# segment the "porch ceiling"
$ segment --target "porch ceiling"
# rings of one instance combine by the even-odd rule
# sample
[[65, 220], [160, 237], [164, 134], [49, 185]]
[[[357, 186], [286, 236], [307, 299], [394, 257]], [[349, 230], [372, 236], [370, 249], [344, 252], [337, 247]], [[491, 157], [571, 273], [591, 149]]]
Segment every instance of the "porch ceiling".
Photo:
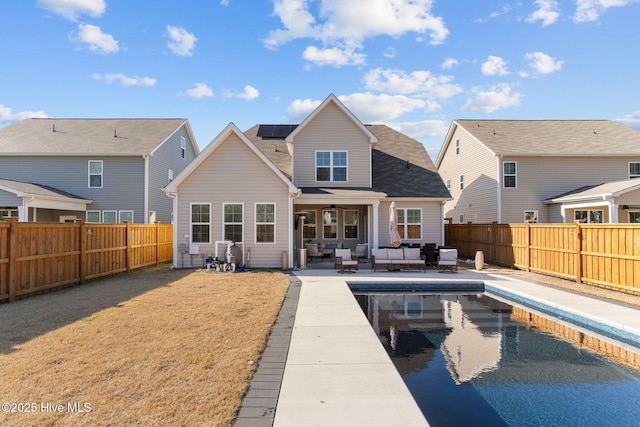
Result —
[[352, 204], [369, 204], [386, 198], [387, 194], [383, 192], [373, 190], [369, 188], [328, 188], [309, 187], [300, 189], [302, 193], [300, 198], [296, 199], [295, 204], [302, 204], [325, 203], [332, 200], [342, 200], [350, 202]]

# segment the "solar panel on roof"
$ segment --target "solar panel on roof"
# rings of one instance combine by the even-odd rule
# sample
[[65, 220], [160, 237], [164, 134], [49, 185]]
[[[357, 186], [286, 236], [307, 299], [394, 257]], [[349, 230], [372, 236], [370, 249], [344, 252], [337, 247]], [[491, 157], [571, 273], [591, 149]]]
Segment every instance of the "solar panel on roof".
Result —
[[263, 124], [258, 127], [257, 136], [266, 139], [284, 139], [299, 125], [291, 124], [286, 124], [284, 125], [280, 124], [276, 125], [268, 124]]

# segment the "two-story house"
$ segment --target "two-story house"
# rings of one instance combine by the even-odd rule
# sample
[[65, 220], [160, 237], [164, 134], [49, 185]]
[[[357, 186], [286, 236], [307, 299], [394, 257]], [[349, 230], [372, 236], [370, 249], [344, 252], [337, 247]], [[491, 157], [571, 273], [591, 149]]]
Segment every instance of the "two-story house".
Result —
[[515, 223], [527, 221], [546, 223], [559, 223], [579, 221], [612, 223], [623, 222], [640, 222], [640, 182], [632, 179], [640, 176], [640, 132], [609, 120], [479, 120], [465, 119], [452, 122], [436, 161], [436, 167], [451, 193], [453, 199], [445, 203], [445, 215], [455, 223], [483, 222]]
[[[197, 252], [214, 254], [223, 250], [225, 241], [233, 241], [242, 249], [244, 261], [255, 267], [275, 267], [281, 265], [282, 255], [286, 251], [289, 267], [294, 265], [296, 250], [303, 247], [304, 242], [313, 241], [352, 249], [359, 243], [367, 243], [369, 250], [388, 244], [389, 226], [389, 208], [392, 202], [396, 203], [399, 220], [398, 230], [404, 244], [443, 243], [443, 204], [450, 196], [422, 144], [384, 125], [363, 125], [335, 96], [331, 95], [299, 125], [256, 125], [244, 133], [231, 123], [209, 144], [193, 162], [166, 187], [165, 191], [174, 198], [175, 219], [175, 249], [197, 246]], [[179, 268], [182, 257], [177, 251], [173, 260]]]
[[20, 221], [56, 222], [82, 219], [94, 223], [120, 223], [126, 220], [136, 223], [171, 222], [173, 209], [172, 204], [161, 189], [196, 157], [199, 151], [187, 119], [67, 119], [37, 118], [20, 121], [0, 129], [0, 218], [6, 216], [18, 217]]

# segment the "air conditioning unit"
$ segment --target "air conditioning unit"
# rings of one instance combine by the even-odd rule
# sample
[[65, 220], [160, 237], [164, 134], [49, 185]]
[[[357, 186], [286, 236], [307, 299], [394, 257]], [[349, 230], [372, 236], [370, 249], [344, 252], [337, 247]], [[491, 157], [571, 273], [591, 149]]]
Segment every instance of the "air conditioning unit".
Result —
[[190, 244], [189, 247], [189, 254], [191, 255], [195, 255], [199, 254], [199, 245], [195, 244]]

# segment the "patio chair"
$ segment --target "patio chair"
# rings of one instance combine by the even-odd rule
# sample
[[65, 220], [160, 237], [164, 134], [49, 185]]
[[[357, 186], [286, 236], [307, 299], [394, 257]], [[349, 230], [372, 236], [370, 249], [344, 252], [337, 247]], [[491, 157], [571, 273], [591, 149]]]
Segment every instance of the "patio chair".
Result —
[[334, 262], [334, 266], [336, 269], [340, 268], [340, 273], [344, 273], [346, 268], [349, 273], [354, 273], [353, 269], [358, 270], [358, 258], [356, 257], [352, 258], [350, 249], [335, 249]]
[[439, 252], [438, 268], [439, 272], [443, 272], [447, 270], [453, 272], [458, 270], [457, 264], [458, 254], [457, 249], [448, 249], [440, 249]]
[[367, 259], [368, 257], [368, 244], [364, 243], [365, 244], [357, 244], [353, 255], [359, 260], [362, 259]]
[[436, 244], [434, 243], [428, 243], [423, 246], [421, 250], [425, 260], [426, 267], [437, 267]]
[[324, 257], [324, 253], [322, 249], [316, 244], [305, 244], [305, 247], [307, 251], [307, 257], [309, 257], [312, 261], [313, 259], [314, 258], [320, 258], [320, 261], [322, 261]]

